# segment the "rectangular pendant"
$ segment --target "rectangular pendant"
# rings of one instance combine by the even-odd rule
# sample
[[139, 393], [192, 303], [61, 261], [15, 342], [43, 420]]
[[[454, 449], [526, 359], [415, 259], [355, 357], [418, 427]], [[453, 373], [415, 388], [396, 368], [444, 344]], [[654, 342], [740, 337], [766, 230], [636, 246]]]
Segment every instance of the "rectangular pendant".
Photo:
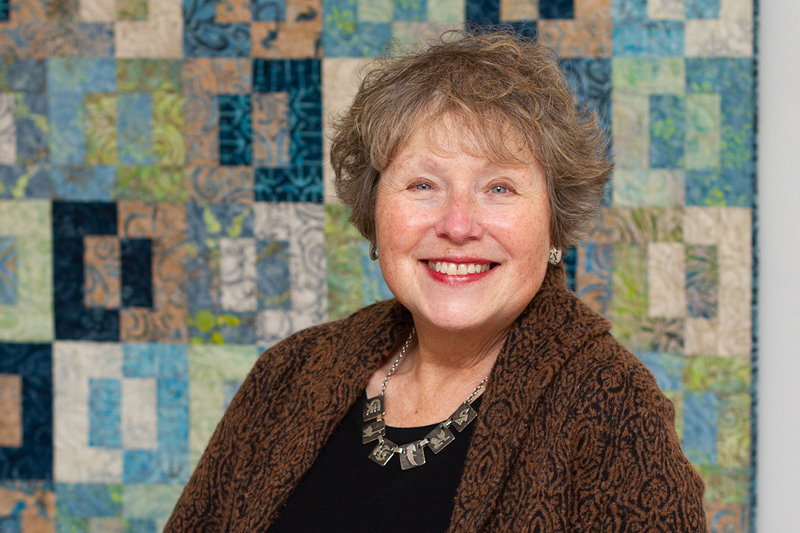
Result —
[[471, 406], [468, 402], [464, 402], [451, 416], [452, 424], [457, 431], [461, 432], [476, 418], [478, 413]]
[[420, 441], [416, 441], [401, 447], [405, 451], [400, 454], [400, 460], [402, 471], [424, 465], [425, 463], [424, 449], [420, 445]]
[[393, 448], [397, 445], [385, 438], [383, 442], [378, 444], [369, 455], [369, 458], [378, 464], [384, 466], [387, 464], [394, 454]]
[[425, 437], [429, 442], [428, 446], [436, 455], [449, 444], [455, 440], [455, 437], [451, 431], [446, 427], [440, 424]]
[[366, 444], [373, 441], [378, 439], [380, 435], [385, 435], [385, 422], [382, 420], [376, 420], [364, 425], [362, 429], [362, 444]]
[[384, 404], [385, 400], [383, 394], [375, 397], [367, 399], [364, 404], [363, 415], [363, 421], [367, 421], [375, 419], [384, 412]]

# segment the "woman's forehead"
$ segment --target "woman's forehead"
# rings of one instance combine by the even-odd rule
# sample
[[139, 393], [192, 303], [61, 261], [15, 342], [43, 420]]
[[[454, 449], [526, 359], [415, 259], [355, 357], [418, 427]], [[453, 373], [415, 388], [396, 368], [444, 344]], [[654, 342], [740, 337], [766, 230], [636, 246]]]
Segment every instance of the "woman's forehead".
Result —
[[446, 156], [459, 152], [486, 159], [494, 163], [505, 165], [529, 164], [535, 160], [521, 132], [513, 126], [510, 120], [504, 118], [484, 119], [476, 114], [466, 115], [449, 113], [426, 114], [417, 119], [396, 152], [398, 156], [408, 146], [423, 146], [440, 155]]

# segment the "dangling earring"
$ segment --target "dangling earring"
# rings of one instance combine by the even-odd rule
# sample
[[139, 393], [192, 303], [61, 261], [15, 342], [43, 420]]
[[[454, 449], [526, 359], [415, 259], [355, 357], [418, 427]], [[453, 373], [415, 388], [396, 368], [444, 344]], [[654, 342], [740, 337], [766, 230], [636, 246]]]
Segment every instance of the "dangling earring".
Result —
[[548, 258], [549, 263], [555, 265], [561, 262], [562, 252], [560, 248], [551, 248], [549, 254], [549, 260]]
[[375, 242], [371, 242], [370, 247], [369, 256], [372, 261], [376, 261], [379, 257], [378, 250], [377, 246]]

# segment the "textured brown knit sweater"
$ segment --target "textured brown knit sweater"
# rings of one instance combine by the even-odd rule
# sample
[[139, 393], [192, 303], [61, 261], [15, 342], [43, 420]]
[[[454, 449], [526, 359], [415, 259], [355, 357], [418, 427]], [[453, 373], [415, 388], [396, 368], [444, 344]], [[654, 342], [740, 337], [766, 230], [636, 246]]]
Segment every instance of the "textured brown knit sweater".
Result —
[[[513, 325], [491, 375], [468, 454], [449, 532], [706, 532], [702, 481], [682, 454], [674, 427], [674, 409], [643, 364], [609, 335], [610, 323], [587, 308], [565, 286], [563, 268], [550, 267], [538, 294]], [[343, 320], [300, 331], [263, 354], [228, 408], [165, 528], [165, 532], [264, 532], [347, 412], [362, 393], [371, 374], [408, 333], [412, 316], [394, 300], [367, 307]]]

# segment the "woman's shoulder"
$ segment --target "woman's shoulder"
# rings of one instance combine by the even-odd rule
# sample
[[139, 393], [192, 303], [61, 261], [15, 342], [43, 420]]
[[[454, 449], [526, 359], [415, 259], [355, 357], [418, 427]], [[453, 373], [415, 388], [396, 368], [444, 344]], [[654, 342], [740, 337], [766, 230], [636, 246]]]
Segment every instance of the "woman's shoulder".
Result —
[[580, 383], [581, 396], [588, 399], [598, 395], [607, 402], [615, 400], [636, 401], [638, 406], [647, 407], [640, 402], [647, 399], [649, 404], [653, 402], [661, 404], [664, 397], [653, 374], [638, 356], [634, 354], [613, 337], [612, 333], [608, 332], [589, 339], [585, 344], [565, 366], [565, 371], [574, 375], [576, 383]]
[[360, 339], [370, 338], [396, 327], [401, 316], [408, 312], [394, 299], [377, 302], [364, 307], [341, 319], [307, 327], [284, 338], [262, 353], [256, 365], [256, 369], [261, 368], [268, 369], [273, 373], [282, 367], [300, 368], [307, 362], [341, 348], [346, 344], [356, 342]]

